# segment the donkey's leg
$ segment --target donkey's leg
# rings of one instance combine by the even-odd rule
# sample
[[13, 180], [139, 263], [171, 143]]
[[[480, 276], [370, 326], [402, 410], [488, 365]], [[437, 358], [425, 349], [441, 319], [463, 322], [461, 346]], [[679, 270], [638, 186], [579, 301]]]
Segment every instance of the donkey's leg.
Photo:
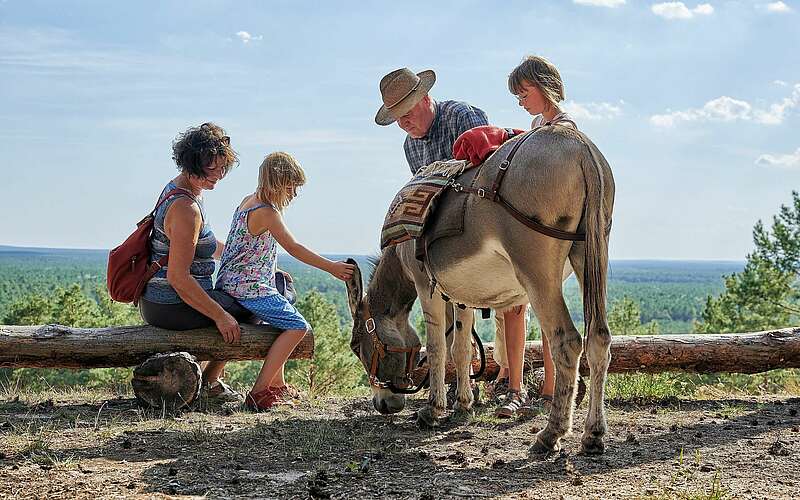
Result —
[[554, 451], [560, 448], [559, 440], [571, 429], [573, 409], [578, 372], [578, 365], [582, 349], [581, 337], [571, 320], [561, 290], [561, 281], [557, 277], [554, 283], [544, 284], [528, 292], [535, 313], [541, 324], [542, 332], [548, 339], [555, 368], [555, 388], [551, 410], [546, 427], [537, 434], [534, 452]]
[[457, 381], [457, 397], [453, 408], [457, 412], [470, 412], [473, 404], [473, 395], [470, 382], [470, 370], [472, 354], [471, 334], [474, 321], [474, 309], [463, 309], [455, 307], [455, 320], [453, 336], [453, 357], [455, 366]]
[[[611, 339], [610, 330], [607, 324], [593, 324], [586, 335], [587, 340], [585, 349], [587, 361], [590, 371], [590, 382], [588, 408], [588, 412], [581, 441], [583, 452], [587, 454], [600, 454], [604, 452], [605, 447], [603, 439], [607, 431], [607, 425], [604, 401], [604, 390], [610, 358], [610, 347]], [[584, 256], [583, 243], [573, 245], [569, 258], [582, 291], [584, 276]]]
[[417, 412], [417, 421], [420, 426], [427, 427], [435, 427], [438, 423], [438, 418], [445, 413], [447, 403], [446, 399], [445, 372], [448, 350], [445, 337], [445, 307], [453, 307], [450, 303], [445, 302], [438, 294], [430, 295], [428, 290], [418, 290], [419, 296], [425, 320], [427, 338], [426, 351], [427, 361], [429, 366], [430, 384], [428, 403]]

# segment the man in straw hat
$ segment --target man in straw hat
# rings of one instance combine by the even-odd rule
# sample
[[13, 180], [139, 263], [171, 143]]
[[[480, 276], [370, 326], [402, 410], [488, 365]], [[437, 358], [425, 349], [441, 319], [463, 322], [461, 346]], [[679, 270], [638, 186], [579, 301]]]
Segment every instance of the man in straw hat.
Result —
[[[383, 104], [376, 114], [375, 121], [378, 125], [386, 126], [396, 122], [407, 134], [404, 145], [405, 155], [412, 173], [416, 173], [420, 168], [436, 161], [453, 159], [453, 144], [462, 133], [474, 127], [488, 125], [487, 117], [484, 111], [465, 102], [452, 100], [437, 102], [427, 94], [437, 79], [433, 70], [426, 70], [416, 74], [406, 67], [390, 72], [381, 79], [379, 86]], [[495, 357], [499, 366], [508, 370], [508, 364], [505, 353], [504, 317], [502, 313], [495, 312], [496, 328]], [[490, 389], [491, 396], [498, 400], [507, 390], [507, 379], [503, 379], [501, 383], [491, 384]], [[448, 307], [447, 322], [449, 327], [453, 321], [452, 309]], [[449, 402], [454, 398], [454, 386], [447, 394]]]
[[396, 122], [408, 135], [404, 144], [405, 153], [410, 168], [413, 174], [421, 167], [437, 161], [453, 159], [452, 151], [455, 140], [465, 131], [475, 127], [488, 124], [487, 117], [482, 110], [461, 101], [435, 101], [428, 93], [437, 79], [433, 70], [426, 70], [416, 74], [406, 67], [391, 72], [382, 78], [379, 85], [384, 105], [376, 113], [375, 122], [379, 125], [385, 126]]

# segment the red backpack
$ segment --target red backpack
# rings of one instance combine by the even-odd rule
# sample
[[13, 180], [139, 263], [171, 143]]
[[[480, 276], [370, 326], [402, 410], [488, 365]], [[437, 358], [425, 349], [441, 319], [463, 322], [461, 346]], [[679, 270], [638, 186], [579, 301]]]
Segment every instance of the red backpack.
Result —
[[183, 189], [178, 188], [170, 191], [158, 202], [153, 210], [138, 223], [134, 232], [120, 245], [110, 251], [108, 260], [107, 277], [107, 286], [111, 299], [118, 302], [137, 304], [144, 290], [145, 286], [155, 273], [168, 263], [168, 254], [150, 264], [150, 238], [154, 224], [155, 213], [160, 206], [171, 197], [180, 194], [187, 195], [194, 201], [194, 197], [190, 192]]

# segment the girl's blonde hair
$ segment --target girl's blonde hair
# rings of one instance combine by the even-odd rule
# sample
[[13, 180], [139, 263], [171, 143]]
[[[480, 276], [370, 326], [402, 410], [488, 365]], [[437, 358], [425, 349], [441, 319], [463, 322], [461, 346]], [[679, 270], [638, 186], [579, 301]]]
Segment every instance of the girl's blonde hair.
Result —
[[508, 87], [511, 93], [518, 96], [523, 90], [523, 84], [526, 83], [536, 86], [542, 93], [545, 98], [554, 106], [565, 99], [564, 87], [560, 74], [554, 65], [546, 59], [540, 56], [527, 56], [510, 74], [508, 78]]
[[279, 211], [287, 207], [294, 196], [289, 192], [305, 184], [306, 178], [304, 171], [296, 160], [286, 152], [273, 152], [266, 157], [260, 166], [259, 173], [258, 187], [255, 194], [262, 203], [271, 203]]

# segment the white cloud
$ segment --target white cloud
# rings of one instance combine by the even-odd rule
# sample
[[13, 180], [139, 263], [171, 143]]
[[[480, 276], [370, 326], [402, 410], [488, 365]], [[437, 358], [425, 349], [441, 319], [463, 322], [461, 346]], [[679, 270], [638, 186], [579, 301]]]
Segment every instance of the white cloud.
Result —
[[651, 11], [655, 14], [668, 20], [679, 19], [690, 19], [698, 15], [712, 15], [714, 11], [713, 5], [707, 3], [699, 4], [692, 9], [688, 8], [683, 2], [666, 2], [651, 5]]
[[585, 103], [580, 103], [573, 101], [567, 101], [562, 106], [565, 111], [578, 121], [591, 120], [612, 120], [618, 117], [623, 113], [620, 105], [624, 104], [620, 101], [619, 105], [605, 102], [597, 103], [593, 102]]
[[755, 119], [760, 123], [774, 125], [782, 123], [785, 117], [790, 110], [800, 107], [800, 84], [796, 84], [793, 89], [791, 95], [783, 99], [777, 103], [771, 104], [767, 110], [755, 110]]
[[750, 118], [751, 110], [751, 106], [747, 102], [734, 99], [726, 96], [723, 96], [707, 102], [702, 108], [671, 112], [664, 114], [651, 116], [650, 120], [652, 124], [661, 127], [671, 127], [681, 121], [718, 121], [727, 122], [739, 119], [746, 120]]
[[712, 120], [728, 122], [740, 119], [744, 120], [749, 119], [751, 109], [751, 105], [744, 101], [737, 100], [726, 96], [723, 96], [706, 103], [703, 108], [702, 112]]
[[247, 44], [252, 41], [259, 41], [263, 39], [263, 35], [252, 35], [248, 32], [244, 31], [240, 31], [235, 34], [242, 42], [243, 44]]
[[573, 3], [580, 5], [615, 8], [625, 4], [627, 0], [573, 0]]
[[775, 13], [788, 13], [792, 11], [790, 7], [782, 1], [775, 1], [777, 2], [768, 3], [765, 7], [768, 12]]
[[794, 153], [777, 155], [766, 154], [760, 155], [754, 164], [765, 167], [774, 167], [790, 169], [800, 168], [800, 147]]
[[705, 4], [700, 4], [695, 7], [692, 12], [698, 15], [709, 15], [713, 14], [714, 10], [713, 6], [707, 3]]
[[711, 100], [704, 104], [702, 108], [695, 108], [679, 111], [670, 111], [664, 114], [658, 114], [650, 117], [650, 123], [658, 127], [671, 127], [681, 122], [703, 121], [714, 122], [751, 121], [766, 125], [777, 125], [782, 123], [789, 112], [796, 108], [800, 108], [800, 84], [796, 84], [793, 88], [791, 95], [765, 108], [760, 107], [756, 108], [748, 102], [724, 96]]
[[775, 80], [772, 82], [776, 85], [784, 87], [788, 86], [788, 83], [785, 81], [781, 80], [777, 79], [779, 80]]

